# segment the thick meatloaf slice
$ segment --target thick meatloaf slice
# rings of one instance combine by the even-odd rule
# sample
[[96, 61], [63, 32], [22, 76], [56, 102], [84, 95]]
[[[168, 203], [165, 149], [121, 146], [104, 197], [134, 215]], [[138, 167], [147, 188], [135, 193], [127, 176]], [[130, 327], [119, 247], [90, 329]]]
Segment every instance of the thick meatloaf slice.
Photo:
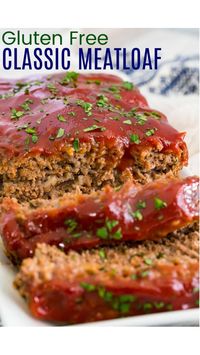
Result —
[[9, 198], [5, 198], [1, 207], [0, 229], [7, 254], [8, 254], [15, 264], [27, 257], [32, 256], [38, 243], [44, 243], [57, 246], [66, 252], [70, 249], [78, 250], [85, 249], [90, 249], [97, 246], [118, 244], [124, 241], [132, 241], [154, 239], [159, 239], [174, 231], [193, 224], [198, 220], [199, 213], [198, 204], [199, 200], [198, 191], [199, 179], [195, 177], [188, 177], [181, 180], [173, 178], [157, 180], [144, 186], [137, 187], [131, 183], [126, 183], [120, 191], [115, 191], [109, 186], [102, 191], [87, 195], [80, 195], [68, 194], [62, 198], [52, 201], [44, 200], [35, 202], [38, 206], [27, 204], [21, 205]]
[[120, 246], [111, 248], [107, 247], [103, 249], [87, 251], [80, 253], [70, 251], [67, 255], [55, 248], [41, 243], [36, 250], [34, 258], [24, 260], [20, 270], [15, 280], [15, 286], [26, 300], [33, 316], [43, 320], [72, 324], [96, 321], [155, 312], [193, 308], [198, 306], [199, 297], [198, 280], [199, 267], [198, 262], [199, 255], [198, 250], [198, 233], [187, 228], [160, 241], [135, 242], [135, 246], [128, 247], [124, 244]]
[[113, 186], [118, 186], [128, 179], [132, 179], [142, 184], [163, 176], [172, 176], [177, 175], [180, 169], [187, 164], [187, 149], [183, 139], [185, 133], [180, 133], [170, 126], [165, 116], [161, 113], [150, 108], [138, 89], [128, 82], [124, 82], [116, 76], [99, 74], [78, 74], [74, 72], [34, 78], [28, 80], [7, 82], [0, 80], [0, 198], [5, 196], [15, 197], [21, 201], [40, 198], [51, 198], [77, 189], [85, 193], [100, 189], [107, 183]]

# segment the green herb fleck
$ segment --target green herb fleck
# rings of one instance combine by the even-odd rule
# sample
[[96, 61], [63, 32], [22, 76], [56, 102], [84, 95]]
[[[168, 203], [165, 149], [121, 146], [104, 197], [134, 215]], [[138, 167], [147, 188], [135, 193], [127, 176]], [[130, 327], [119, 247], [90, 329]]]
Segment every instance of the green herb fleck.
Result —
[[77, 138], [75, 138], [73, 142], [73, 147], [76, 152], [80, 151], [79, 150], [79, 139]]
[[77, 228], [78, 224], [76, 220], [72, 219], [68, 219], [64, 221], [64, 225], [68, 226], [67, 227], [67, 232], [70, 233], [72, 232]]
[[55, 85], [53, 83], [49, 83], [48, 82], [47, 87], [52, 94], [55, 95], [57, 93], [57, 89]]
[[63, 115], [58, 114], [57, 117], [57, 119], [61, 122], [66, 122], [66, 120]]
[[144, 303], [143, 307], [144, 311], [148, 311], [152, 309], [153, 307], [151, 303]]
[[68, 85], [70, 83], [75, 83], [77, 81], [78, 77], [79, 74], [77, 72], [71, 71], [72, 72], [67, 72], [65, 76], [61, 82], [62, 85]]
[[145, 135], [147, 136], [151, 136], [155, 134], [155, 129], [150, 129], [146, 131]]
[[25, 132], [31, 135], [35, 135], [36, 131], [35, 128], [27, 128], [26, 127]]
[[68, 112], [68, 115], [73, 116], [77, 115], [74, 113], [76, 112], [70, 111], [72, 112]]
[[99, 251], [99, 255], [102, 260], [106, 259], [106, 254], [104, 249], [100, 249]]
[[100, 85], [101, 83], [101, 81], [99, 80], [93, 79], [89, 79], [91, 80], [87, 80], [86, 83], [89, 84], [93, 84]]
[[149, 275], [149, 271], [147, 270], [146, 270], [140, 273], [141, 278], [142, 277], [147, 277]]
[[139, 209], [137, 210], [136, 211], [131, 213], [134, 218], [140, 221], [143, 219], [143, 216], [140, 210]]
[[163, 302], [155, 302], [154, 305], [156, 309], [160, 309], [164, 307], [165, 305], [165, 303]]
[[139, 209], [143, 209], [146, 208], [146, 203], [147, 202], [143, 201], [140, 200], [137, 204], [137, 208]]
[[99, 95], [98, 98], [97, 103], [96, 103], [98, 107], [106, 107], [108, 102], [108, 98], [104, 95]]
[[122, 122], [125, 124], [131, 125], [132, 123], [133, 122], [129, 119]]
[[59, 128], [57, 134], [55, 138], [58, 138], [56, 139], [61, 138], [64, 136], [65, 132], [66, 131], [62, 128]]
[[88, 132], [96, 130], [104, 131], [107, 129], [104, 127], [96, 125], [91, 125], [93, 126], [88, 127], [83, 130], [84, 132]]
[[34, 144], [37, 143], [38, 139], [38, 136], [34, 134], [33, 136], [32, 134], [32, 141]]
[[95, 291], [96, 289], [95, 285], [90, 284], [85, 282], [81, 282], [80, 286], [85, 290], [89, 292]]
[[108, 235], [108, 231], [107, 231], [106, 227], [100, 227], [102, 228], [98, 228], [96, 233], [99, 238], [103, 239], [107, 239]]
[[111, 237], [112, 239], [116, 239], [117, 240], [122, 239], [122, 235], [121, 228], [120, 228], [115, 232], [113, 233]]
[[151, 115], [158, 119], [159, 118], [161, 117], [159, 113], [155, 112], [151, 112]]
[[106, 226], [109, 231], [112, 231], [113, 228], [119, 224], [120, 223], [116, 220], [108, 220], [107, 218], [106, 222]]
[[13, 119], [17, 120], [23, 116], [24, 115], [24, 111], [19, 111], [15, 109], [12, 109], [11, 112], [11, 119]]
[[145, 114], [139, 113], [140, 114], [135, 114], [135, 117], [139, 125], [143, 125], [147, 122], [147, 118]]
[[123, 83], [123, 88], [130, 91], [131, 90], [132, 90], [134, 86], [133, 83], [126, 81], [124, 82]]
[[26, 111], [30, 111], [30, 104], [34, 103], [32, 102], [34, 101], [30, 99], [26, 99], [25, 102], [20, 106]]
[[139, 136], [136, 134], [131, 134], [130, 139], [130, 141], [136, 144], [139, 144], [141, 142]]
[[159, 210], [159, 209], [164, 208], [167, 206], [167, 203], [159, 198], [155, 197], [154, 200], [154, 204], [155, 208]]
[[144, 261], [146, 265], [152, 265], [153, 263], [153, 261], [149, 258], [145, 258]]

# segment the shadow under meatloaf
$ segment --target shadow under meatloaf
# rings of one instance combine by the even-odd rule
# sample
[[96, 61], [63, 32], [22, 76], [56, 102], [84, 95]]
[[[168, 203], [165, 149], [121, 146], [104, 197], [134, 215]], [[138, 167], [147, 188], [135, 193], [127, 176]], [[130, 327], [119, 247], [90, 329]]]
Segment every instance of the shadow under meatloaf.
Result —
[[70, 249], [78, 250], [87, 249], [104, 245], [118, 244], [124, 241], [133, 241], [165, 238], [169, 233], [190, 225], [198, 221], [199, 213], [198, 205], [199, 201], [198, 195], [199, 177], [188, 177], [184, 179], [161, 179], [142, 186], [137, 186], [131, 183], [126, 183], [118, 192], [108, 186], [102, 191], [88, 195], [76, 194], [67, 194], [61, 198], [53, 200], [38, 200], [28, 203], [20, 204], [15, 200], [8, 198], [4, 199], [1, 206], [0, 230], [6, 251], [13, 262], [17, 263], [27, 257], [32, 256], [38, 243], [44, 243], [57, 246], [66, 252]]
[[21, 202], [39, 198], [51, 198], [60, 196], [65, 192], [79, 191], [86, 193], [100, 189], [105, 185], [109, 184], [114, 187], [119, 186], [129, 179], [142, 184], [164, 176], [177, 176], [181, 168], [187, 164], [187, 149], [183, 139], [185, 133], [180, 133], [170, 126], [165, 116], [161, 113], [150, 108], [145, 99], [131, 83], [124, 82], [116, 76], [99, 74], [80, 74], [69, 72], [65, 74], [59, 74], [46, 77], [32, 78], [28, 80], [7, 82], [0, 82], [0, 197], [15, 197]]
[[26, 300], [33, 316], [42, 320], [60, 323], [75, 324], [116, 318], [121, 317], [166, 311], [186, 309], [198, 307], [199, 295], [199, 283], [198, 279], [199, 261], [199, 233], [188, 227], [159, 241], [152, 241], [138, 242], [129, 246], [125, 244], [112, 248], [106, 247], [102, 249], [86, 251], [79, 253], [71, 251], [66, 255], [55, 247], [44, 244], [39, 244], [33, 258], [24, 260], [15, 281], [15, 286]]

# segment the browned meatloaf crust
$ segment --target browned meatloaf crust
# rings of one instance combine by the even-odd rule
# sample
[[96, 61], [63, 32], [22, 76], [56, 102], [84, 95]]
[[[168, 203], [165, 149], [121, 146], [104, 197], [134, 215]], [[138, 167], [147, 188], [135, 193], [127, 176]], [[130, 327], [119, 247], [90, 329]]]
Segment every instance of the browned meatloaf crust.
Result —
[[88, 194], [92, 190], [99, 189], [107, 183], [113, 186], [118, 186], [128, 179], [132, 179], [143, 184], [159, 177], [177, 175], [180, 169], [187, 164], [187, 149], [183, 139], [185, 133], [180, 133], [170, 126], [165, 116], [161, 113], [150, 108], [145, 99], [131, 83], [124, 82], [116, 76], [99, 74], [95, 75], [86, 75], [69, 72], [65, 74], [60, 74], [20, 81], [0, 81], [0, 198], [5, 196], [15, 197], [21, 201], [40, 198], [49, 198], [77, 189]]
[[0, 209], [0, 230], [6, 251], [14, 263], [19, 263], [22, 259], [32, 256], [38, 243], [44, 243], [57, 246], [66, 252], [70, 249], [77, 250], [88, 249], [104, 245], [115, 245], [125, 241], [152, 240], [163, 238], [169, 233], [195, 223], [199, 217], [199, 198], [198, 194], [199, 178], [194, 176], [183, 179], [160, 179], [143, 186], [136, 186], [130, 182], [125, 184], [118, 192], [108, 186], [103, 191], [85, 195], [67, 194], [61, 198], [54, 200], [35, 201], [35, 206], [31, 203], [20, 204], [9, 198], [4, 199]]
[[15, 280], [15, 286], [26, 300], [33, 316], [43, 320], [73, 324], [78, 323], [109, 319], [124, 316], [191, 308], [197, 307], [199, 298], [198, 289], [198, 273], [199, 267], [198, 263], [199, 257], [198, 243], [199, 233], [190, 228], [172, 234], [167, 238], [157, 241], [138, 242], [133, 246], [121, 245], [117, 247], [86, 251], [79, 253], [71, 251], [66, 255], [55, 247], [51, 247], [45, 244], [40, 244], [36, 250], [34, 258], [25, 260]]

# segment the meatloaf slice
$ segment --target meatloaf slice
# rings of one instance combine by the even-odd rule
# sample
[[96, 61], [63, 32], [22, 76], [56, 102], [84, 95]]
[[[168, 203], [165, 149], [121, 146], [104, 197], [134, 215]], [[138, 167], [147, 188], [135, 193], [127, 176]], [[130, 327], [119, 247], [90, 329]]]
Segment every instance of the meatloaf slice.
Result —
[[34, 258], [24, 260], [20, 270], [15, 280], [15, 286], [26, 300], [33, 316], [46, 321], [71, 324], [89, 322], [127, 316], [145, 314], [164, 311], [185, 309], [197, 307], [199, 299], [198, 278], [199, 264], [198, 241], [199, 233], [187, 228], [159, 241], [153, 241], [139, 242], [130, 247], [124, 244], [113, 248], [105, 247], [104, 249], [85, 251], [80, 254], [71, 250], [67, 256], [54, 246], [52, 247], [45, 244], [39, 244], [36, 250]]
[[165, 115], [149, 107], [146, 100], [132, 83], [126, 82], [113, 75], [93, 74], [80, 74], [73, 72], [27, 79], [19, 82], [15, 81], [8, 82], [0, 80], [0, 198], [7, 196], [15, 197], [21, 201], [39, 198], [50, 198], [77, 189], [85, 193], [100, 189], [107, 183], [113, 186], [119, 186], [126, 180], [131, 179], [142, 184], [163, 176], [176, 176], [181, 168], [187, 164], [187, 149], [183, 139], [185, 133], [180, 133], [170, 126]]
[[80, 250], [105, 245], [118, 244], [124, 241], [132, 241], [163, 238], [169, 233], [195, 223], [198, 219], [199, 214], [198, 205], [198, 189], [199, 179], [195, 177], [188, 177], [182, 180], [176, 179], [167, 179], [157, 180], [144, 186], [137, 187], [131, 183], [125, 184], [121, 190], [117, 191], [110, 187], [106, 187], [103, 191], [87, 195], [80, 195], [68, 194], [62, 198], [50, 201], [46, 200], [35, 202], [36, 206], [27, 203], [20, 205], [14, 200], [5, 197], [1, 207], [0, 229], [7, 254], [16, 263], [27, 257], [32, 256], [38, 242], [57, 246], [66, 252], [70, 249]]

